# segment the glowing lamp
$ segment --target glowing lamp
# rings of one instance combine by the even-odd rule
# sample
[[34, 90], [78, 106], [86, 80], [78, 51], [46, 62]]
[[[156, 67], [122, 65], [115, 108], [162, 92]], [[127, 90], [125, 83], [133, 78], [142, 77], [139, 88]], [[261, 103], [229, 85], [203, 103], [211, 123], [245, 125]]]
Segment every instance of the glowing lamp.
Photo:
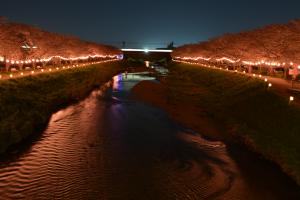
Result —
[[294, 101], [294, 97], [292, 96], [290, 96], [290, 102]]
[[34, 74], [34, 71], [31, 71], [31, 74]]
[[44, 72], [44, 69], [41, 69], [41, 72]]
[[270, 83], [269, 82], [268, 87], [272, 87], [272, 84]]
[[22, 71], [20, 75], [23, 76], [24, 74]]
[[9, 77], [12, 78], [13, 76], [13, 74], [10, 74]]
[[150, 62], [149, 61], [145, 61], [146, 68], [147, 67], [151, 66], [150, 65]]
[[266, 78], [263, 80], [266, 82], [268, 82], [268, 79]]

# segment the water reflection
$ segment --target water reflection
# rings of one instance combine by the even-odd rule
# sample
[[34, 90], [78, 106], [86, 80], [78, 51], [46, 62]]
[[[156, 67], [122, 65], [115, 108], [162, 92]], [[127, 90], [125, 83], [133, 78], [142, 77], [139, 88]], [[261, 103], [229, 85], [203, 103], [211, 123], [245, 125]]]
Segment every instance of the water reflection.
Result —
[[[122, 90], [121, 86], [123, 85], [119, 83], [121, 82], [123, 78], [123, 74], [119, 74], [119, 75], [113, 77], [113, 84], [114, 82], [113, 86], [113, 90], [118, 90], [116, 91], [121, 90]], [[125, 79], [127, 76], [128, 75], [125, 75]]]

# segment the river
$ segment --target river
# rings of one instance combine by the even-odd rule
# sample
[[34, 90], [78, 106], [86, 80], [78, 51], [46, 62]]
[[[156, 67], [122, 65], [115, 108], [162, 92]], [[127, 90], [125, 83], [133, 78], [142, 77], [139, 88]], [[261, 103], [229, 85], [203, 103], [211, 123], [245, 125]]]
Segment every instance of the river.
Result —
[[107, 89], [96, 89], [84, 100], [59, 111], [53, 115], [46, 129], [40, 137], [20, 152], [14, 153], [1, 161], [0, 168], [0, 199], [104, 199], [123, 199], [128, 200], [167, 199], [224, 199], [235, 200], [300, 199], [300, 189], [296, 184], [280, 171], [278, 167], [249, 152], [243, 148], [227, 145], [221, 142], [206, 140], [196, 133], [178, 125], [170, 119], [166, 113], [161, 110], [134, 100], [130, 99], [130, 89], [141, 80], [156, 80], [144, 73], [139, 74], [121, 74], [114, 77], [110, 85], [106, 83]]

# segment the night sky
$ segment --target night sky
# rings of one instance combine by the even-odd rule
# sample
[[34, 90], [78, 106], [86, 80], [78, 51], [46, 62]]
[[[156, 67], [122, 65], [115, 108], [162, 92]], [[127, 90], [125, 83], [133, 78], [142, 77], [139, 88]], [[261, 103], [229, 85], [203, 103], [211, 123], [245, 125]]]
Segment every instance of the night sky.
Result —
[[121, 45], [121, 41], [126, 41], [127, 47], [153, 48], [174, 41], [176, 45], [201, 41], [229, 32], [237, 32], [275, 23], [285, 23], [292, 19], [300, 18], [300, 1], [294, 0], [275, 0], [271, 1], [257, 0], [209, 0], [205, 1], [197, 0], [88, 0], [65, 1], [51, 0], [26, 0], [22, 1], [10, 0], [0, 0], [1, 11], [0, 15], [6, 16], [9, 20], [38, 26], [49, 31], [78, 36], [83, 39], [113, 45]]

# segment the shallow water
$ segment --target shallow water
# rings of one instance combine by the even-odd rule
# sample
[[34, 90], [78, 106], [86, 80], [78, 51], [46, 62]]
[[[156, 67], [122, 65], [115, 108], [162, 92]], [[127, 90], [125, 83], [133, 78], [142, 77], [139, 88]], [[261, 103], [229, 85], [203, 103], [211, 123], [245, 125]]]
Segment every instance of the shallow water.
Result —
[[129, 94], [130, 89], [141, 80], [155, 80], [145, 74], [127, 74], [114, 77], [112, 86], [108, 91], [96, 90], [86, 99], [54, 114], [41, 138], [20, 154], [7, 159], [0, 164], [0, 199], [124, 199], [247, 199], [300, 199], [300, 189], [274, 165], [241, 148], [229, 146], [217, 141], [208, 141], [196, 133], [185, 129], [172, 122], [163, 111], [130, 99]]

